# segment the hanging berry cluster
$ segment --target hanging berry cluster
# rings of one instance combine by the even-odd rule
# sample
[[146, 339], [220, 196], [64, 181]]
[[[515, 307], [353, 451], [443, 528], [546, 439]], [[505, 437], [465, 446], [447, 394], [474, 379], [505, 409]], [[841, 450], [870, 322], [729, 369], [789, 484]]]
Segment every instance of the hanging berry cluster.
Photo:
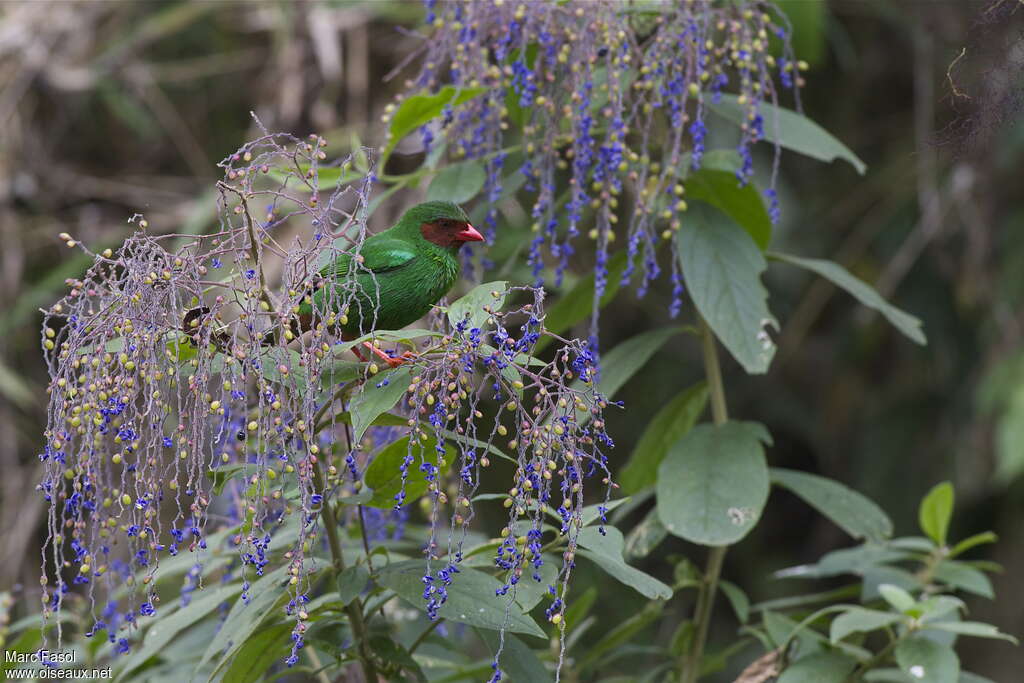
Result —
[[[537, 361], [533, 349], [543, 334], [543, 290], [495, 284], [494, 291], [475, 291], [450, 307], [448, 317], [431, 315], [432, 329], [372, 335], [384, 341], [410, 340], [418, 353], [399, 368], [384, 371], [375, 363], [356, 363], [342, 355], [365, 340], [342, 340], [339, 330], [356, 295], [353, 282], [328, 282], [319, 269], [344, 250], [357, 260], [366, 232], [373, 168], [350, 157], [328, 164], [323, 138], [265, 134], [223, 161], [224, 177], [218, 184], [219, 226], [205, 234], [155, 234], [141, 216], [133, 219], [138, 229], [120, 248], [95, 253], [67, 234], [65, 243], [95, 257], [83, 278], [68, 281], [69, 293], [46, 311], [41, 341], [51, 375], [41, 494], [49, 504], [48, 535], [43, 557], [44, 613], [53, 617], [70, 594], [87, 594], [91, 613], [87, 636], [105, 635], [119, 654], [131, 652], [136, 631], [158, 615], [166, 596], [156, 589], [159, 567], [180, 555], [190, 558], [178, 599], [185, 607], [205, 582], [240, 582], [240, 601], [247, 605], [258, 578], [285, 580], [291, 595], [284, 612], [294, 621], [288, 665], [297, 663], [309, 624], [308, 603], [318, 572], [329, 566], [324, 527], [342, 496], [359, 495], [387, 444], [407, 449], [395, 472], [401, 484], [380, 513], [359, 516], [360, 527], [404, 526], [412, 499], [424, 495], [429, 522], [425, 610], [435, 617], [461, 562], [481, 470], [496, 456], [516, 463], [507, 503], [511, 516], [495, 559], [506, 594], [523, 578], [545, 582], [554, 600], [549, 617], [559, 621], [583, 504], [583, 481], [591, 475], [602, 479], [606, 501], [612, 486], [602, 448], [611, 446], [600, 414], [607, 403], [593, 389], [593, 357], [582, 343], [563, 339], [551, 362]], [[391, 392], [400, 387], [392, 412], [406, 416], [404, 425], [353, 435], [354, 415], [380, 392]], [[541, 575], [543, 510], [557, 510], [566, 553], [557, 570]], [[305, 321], [300, 313], [320, 288], [329, 293], [328, 314]], [[502, 311], [506, 298], [521, 304]]]
[[[494, 205], [507, 185], [525, 180], [524, 189], [533, 193], [533, 236], [527, 253], [537, 284], [541, 285], [548, 256], [558, 285], [584, 231], [596, 242], [594, 314], [608, 281], [610, 243], [624, 238], [628, 258], [620, 280], [630, 282], [639, 263], [638, 295], [642, 296], [662, 271], [655, 249], [661, 240], [673, 240], [687, 209], [684, 178], [704, 165], [710, 112], [728, 98], [744, 115], [733, 168], [739, 184], [750, 182], [754, 173], [752, 144], [765, 138], [764, 103], [777, 104], [781, 91], [790, 90], [799, 109], [800, 71], [807, 66], [792, 57], [784, 15], [766, 2], [713, 3], [709, 0], [671, 0], [637, 5], [610, 0], [568, 0], [564, 2], [526, 2], [510, 0], [440, 2], [425, 0], [427, 29], [417, 77], [407, 83], [411, 91], [434, 90], [449, 83], [474, 95], [444, 114], [444, 137], [454, 158], [480, 159], [486, 167], [485, 198], [491, 206], [485, 221], [492, 237], [497, 215]], [[778, 147], [766, 195], [772, 220], [780, 217], [775, 185]], [[673, 315], [679, 312], [683, 290], [677, 266], [672, 264]], [[435, 143], [437, 128], [425, 125], [421, 132], [427, 145]]]

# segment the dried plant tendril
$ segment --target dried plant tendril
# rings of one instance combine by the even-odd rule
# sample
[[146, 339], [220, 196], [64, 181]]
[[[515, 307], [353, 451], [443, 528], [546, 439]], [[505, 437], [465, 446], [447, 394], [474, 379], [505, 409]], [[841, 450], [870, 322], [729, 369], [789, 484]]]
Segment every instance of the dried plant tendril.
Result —
[[[374, 333], [357, 340], [343, 339], [338, 329], [357, 298], [354, 279], [327, 278], [318, 271], [343, 251], [358, 257], [365, 237], [374, 168], [352, 156], [328, 163], [325, 139], [265, 133], [221, 162], [218, 226], [203, 235], [156, 234], [140, 215], [132, 218], [137, 230], [120, 248], [96, 254], [67, 234], [65, 242], [95, 257], [92, 265], [45, 314], [41, 342], [50, 371], [48, 422], [39, 492], [49, 504], [48, 535], [43, 552], [44, 616], [52, 619], [70, 596], [85, 595], [90, 615], [87, 637], [107, 637], [117, 654], [133, 653], [141, 630], [161, 613], [160, 566], [175, 561], [184, 572], [177, 603], [184, 609], [206, 584], [239, 582], [240, 604], [250, 605], [265, 578], [288, 585], [284, 614], [293, 621], [288, 666], [297, 664], [310, 623], [307, 607], [317, 580], [338, 563], [327, 519], [360, 525], [366, 545], [402, 531], [417, 496], [429, 522], [423, 600], [428, 617], [436, 618], [464, 559], [482, 469], [496, 456], [514, 460], [515, 472], [505, 500], [509, 515], [493, 564], [510, 605], [523, 581], [543, 582], [551, 597], [547, 617], [561, 628], [587, 479], [597, 477], [606, 502], [613, 487], [604, 450], [612, 446], [601, 414], [607, 403], [594, 389], [594, 358], [585, 343], [564, 339], [550, 362], [531, 354], [544, 331], [543, 290], [496, 283], [494, 291], [474, 292], [447, 317], [432, 313], [425, 331]], [[404, 439], [407, 452], [398, 468], [399, 490], [384, 510], [338, 504], [364, 489], [364, 477], [384, 445]], [[404, 415], [404, 426], [371, 427], [357, 443], [348, 424], [359, 405], [405, 381], [393, 413]], [[377, 335], [382, 342], [407, 342], [419, 353], [396, 371], [345, 359], [348, 349]], [[328, 305], [306, 320], [299, 312], [322, 289]], [[322, 182], [344, 172], [358, 178], [350, 183]], [[426, 482], [425, 490], [412, 491], [412, 479]], [[545, 515], [558, 521], [554, 531], [544, 525]]]

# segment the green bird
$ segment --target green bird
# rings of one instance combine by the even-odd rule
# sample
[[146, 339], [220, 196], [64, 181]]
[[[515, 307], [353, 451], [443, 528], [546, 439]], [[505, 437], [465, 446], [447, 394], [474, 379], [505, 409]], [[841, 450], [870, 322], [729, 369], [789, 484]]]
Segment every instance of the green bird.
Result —
[[[399, 329], [423, 317], [453, 286], [460, 276], [459, 247], [468, 242], [483, 241], [483, 236], [472, 226], [466, 213], [456, 204], [443, 201], [431, 201], [409, 208], [394, 226], [366, 239], [357, 255], [343, 253], [319, 272], [321, 280], [309, 301], [301, 305], [299, 311], [300, 324], [305, 330], [317, 319], [337, 317], [335, 324], [343, 339], [351, 340], [377, 329]], [[404, 358], [392, 358], [367, 341], [365, 346], [393, 367], [404, 362]], [[356, 349], [356, 355], [366, 360]]]

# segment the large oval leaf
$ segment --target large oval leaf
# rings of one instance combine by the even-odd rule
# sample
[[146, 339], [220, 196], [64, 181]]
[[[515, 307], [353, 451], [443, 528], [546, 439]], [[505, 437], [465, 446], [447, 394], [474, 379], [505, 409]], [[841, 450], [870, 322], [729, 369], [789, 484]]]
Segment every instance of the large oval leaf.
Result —
[[761, 514], [769, 493], [769, 476], [762, 445], [758, 438], [759, 425], [739, 422], [728, 422], [719, 426], [705, 424], [697, 426], [673, 446], [659, 468], [657, 487], [657, 510], [663, 524], [670, 533], [695, 543], [714, 546], [731, 544], [744, 537], [755, 525]]
[[767, 306], [767, 292], [759, 279], [766, 266], [764, 256], [749, 234], [724, 213], [704, 203], [695, 201], [686, 214], [677, 242], [678, 257], [685, 283], [696, 306], [719, 340], [748, 373], [762, 373], [766, 371], [775, 352], [775, 346], [764, 329], [769, 325], [777, 325]]

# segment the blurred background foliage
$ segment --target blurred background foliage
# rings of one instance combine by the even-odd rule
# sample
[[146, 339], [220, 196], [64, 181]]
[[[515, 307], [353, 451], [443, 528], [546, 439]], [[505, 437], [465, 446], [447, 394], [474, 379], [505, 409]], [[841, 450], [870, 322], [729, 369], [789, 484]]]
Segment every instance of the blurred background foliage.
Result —
[[[858, 177], [849, 166], [784, 155], [780, 187], [784, 216], [771, 245], [783, 251], [835, 259], [924, 322], [930, 345], [920, 349], [826, 283], [793, 271], [769, 270], [768, 284], [782, 328], [778, 355], [767, 377], [748, 377], [729, 360], [726, 370], [733, 415], [769, 424], [776, 440], [770, 462], [831, 476], [873, 497], [895, 518], [897, 533], [914, 533], [917, 500], [937, 481], [951, 479], [959, 493], [955, 537], [993, 528], [1003, 540], [986, 552], [1006, 570], [994, 580], [998, 601], [973, 598], [970, 618], [993, 622], [1008, 633], [1024, 634], [1024, 531], [1024, 217], [1020, 176], [1024, 163], [1024, 6], [1019, 1], [787, 0], [779, 3], [794, 23], [796, 54], [811, 63], [804, 110], [869, 163], [868, 174]], [[196, 232], [213, 225], [215, 163], [256, 133], [251, 111], [271, 130], [323, 134], [337, 151], [346, 151], [354, 135], [370, 146], [384, 141], [380, 115], [413, 70], [400, 68], [422, 39], [409, 31], [423, 19], [421, 6], [412, 2], [52, 2], [33, 0], [0, 4], [0, 278], [5, 302], [0, 317], [0, 587], [38, 585], [38, 548], [43, 506], [35, 494], [47, 380], [38, 345], [39, 307], [48, 304], [88, 264], [85, 255], [64, 249], [56, 234], [66, 231], [98, 248], [116, 244], [130, 232], [127, 217], [143, 211], [155, 231]], [[731, 551], [723, 574], [760, 600], [793, 591], [771, 572], [815, 558], [848, 542], [839, 530], [779, 491], [753, 535]], [[665, 348], [620, 394], [628, 409], [610, 419], [624, 461], [646, 422], [661, 404], [702, 375], [695, 348]], [[664, 322], [670, 292], [664, 287], [638, 303], [631, 291], [622, 291], [602, 316], [602, 341], [607, 349], [637, 329]], [[1024, 652], [994, 641], [970, 640], [960, 646], [964, 667], [1000, 681], [1019, 680]], [[657, 576], [670, 572], [669, 553], [700, 554], [679, 540], [664, 544], [641, 567]], [[635, 609], [631, 599], [601, 601], [599, 623], [616, 624]], [[422, 154], [410, 139], [389, 163], [414, 169]], [[726, 642], [736, 632], [724, 606], [712, 642]], [[416, 190], [373, 217], [378, 228], [415, 198]], [[526, 228], [527, 215], [511, 210], [501, 228], [512, 233]], [[609, 582], [601, 591], [626, 590]], [[671, 609], [693, 608], [676, 600]]]

